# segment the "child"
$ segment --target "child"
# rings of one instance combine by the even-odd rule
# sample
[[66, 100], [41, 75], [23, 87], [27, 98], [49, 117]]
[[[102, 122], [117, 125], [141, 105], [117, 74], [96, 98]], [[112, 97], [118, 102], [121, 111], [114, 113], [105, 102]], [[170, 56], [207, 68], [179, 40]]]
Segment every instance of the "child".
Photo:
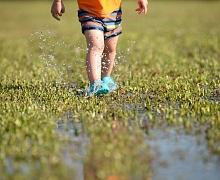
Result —
[[[79, 8], [78, 13], [79, 21], [82, 27], [82, 32], [85, 36], [87, 44], [86, 67], [87, 72], [90, 83], [90, 92], [96, 95], [106, 94], [116, 89], [116, 85], [111, 75], [113, 69], [116, 52], [116, 47], [118, 40], [118, 35], [122, 33], [121, 18], [122, 13], [121, 8], [121, 0], [78, 0], [78, 4]], [[60, 20], [60, 16], [65, 12], [65, 8], [62, 0], [54, 0], [52, 5], [51, 10], [52, 15], [55, 19]], [[135, 10], [140, 14], [142, 13], [146, 14], [147, 10], [148, 0], [136, 0], [139, 7]]]

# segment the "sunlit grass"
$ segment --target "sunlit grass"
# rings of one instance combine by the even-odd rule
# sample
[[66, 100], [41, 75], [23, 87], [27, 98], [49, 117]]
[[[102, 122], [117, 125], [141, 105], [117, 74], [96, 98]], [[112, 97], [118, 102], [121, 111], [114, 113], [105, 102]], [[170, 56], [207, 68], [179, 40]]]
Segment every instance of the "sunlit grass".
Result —
[[[73, 121], [82, 124], [82, 128], [90, 139], [84, 163], [85, 167], [84, 171], [86, 179], [106, 179], [112, 176], [135, 179], [139, 177], [146, 179], [151, 177], [151, 163], [152, 159], [148, 146], [144, 141], [149, 135], [149, 128], [156, 128], [162, 126], [184, 129], [189, 134], [205, 134], [207, 145], [211, 153], [217, 154], [220, 158], [220, 108], [219, 104], [220, 78], [219, 50], [220, 34], [219, 13], [220, 2], [150, 2], [148, 15], [139, 17], [135, 12], [136, 2], [123, 2], [123, 9], [124, 13], [123, 32], [118, 43], [117, 62], [113, 75], [120, 86], [119, 90], [103, 97], [94, 97], [90, 98], [77, 96], [76, 90], [86, 88], [88, 84], [84, 63], [84, 58], [86, 52], [84, 38], [81, 34], [76, 11], [78, 6], [73, 2], [66, 2], [67, 13], [63, 15], [61, 22], [57, 22], [50, 16], [50, 2], [26, 2], [1, 2], [2, 12], [5, 16], [1, 16], [0, 43], [0, 167], [0, 178], [28, 178], [33, 177], [57, 179], [65, 178], [70, 179], [74, 177], [74, 171], [64, 162], [61, 151], [71, 141], [70, 137], [59, 135], [56, 131], [56, 124], [63, 120], [63, 115], [70, 111]], [[76, 128], [74, 134], [79, 135]]]

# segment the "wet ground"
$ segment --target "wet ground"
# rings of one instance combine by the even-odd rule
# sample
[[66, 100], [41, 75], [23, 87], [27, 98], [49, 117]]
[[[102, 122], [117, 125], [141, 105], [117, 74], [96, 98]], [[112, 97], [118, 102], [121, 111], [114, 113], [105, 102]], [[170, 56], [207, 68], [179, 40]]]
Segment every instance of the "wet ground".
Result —
[[[208, 148], [207, 150], [205, 139], [203, 135], [198, 136], [188, 135], [183, 132], [185, 131], [177, 131], [173, 129], [164, 128], [162, 129], [153, 129], [149, 131], [150, 135], [146, 135], [146, 144], [148, 144], [150, 148], [151, 155], [153, 156], [153, 160], [151, 165], [153, 168], [152, 179], [161, 180], [167, 179], [172, 180], [186, 180], [190, 179], [199, 180], [218, 180], [220, 177], [220, 163], [217, 157], [209, 153]], [[72, 167], [77, 174], [77, 179], [82, 180], [84, 179], [83, 168], [83, 160], [86, 154], [86, 151], [89, 140], [87, 133], [82, 131], [82, 124], [74, 122], [71, 118], [66, 121], [60, 121], [57, 125], [57, 133], [63, 136], [69, 136], [72, 142], [63, 148], [63, 157], [66, 163], [71, 167]]]
[[204, 137], [196, 137], [191, 135], [187, 135], [182, 132], [177, 132], [172, 129], [171, 130], [151, 132], [155, 138], [146, 141], [150, 144], [152, 151], [153, 156], [155, 157], [153, 163], [154, 170], [153, 175], [153, 179], [157, 179], [182, 180], [192, 179], [197, 180], [216, 180], [220, 178], [220, 164], [216, 156], [210, 155], [207, 149]]

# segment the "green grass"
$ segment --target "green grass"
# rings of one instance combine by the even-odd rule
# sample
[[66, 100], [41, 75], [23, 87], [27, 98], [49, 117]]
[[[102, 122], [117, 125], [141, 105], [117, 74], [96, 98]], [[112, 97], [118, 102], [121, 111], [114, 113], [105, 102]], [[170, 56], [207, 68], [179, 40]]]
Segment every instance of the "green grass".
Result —
[[[219, 12], [220, 2], [176, 2], [172, 1], [162, 2], [150, 2], [148, 14], [139, 16], [135, 13], [136, 3], [131, 1], [123, 3], [123, 33], [120, 37], [118, 46], [117, 63], [113, 75], [121, 87], [117, 92], [101, 97], [84, 98], [76, 95], [76, 89], [86, 88], [88, 84], [84, 63], [84, 58], [86, 52], [84, 38], [80, 31], [80, 25], [77, 19], [77, 5], [73, 2], [66, 2], [66, 12], [63, 16], [61, 22], [54, 21], [50, 13], [50, 2], [20, 2], [0, 2], [3, 16], [0, 17], [1, 24], [0, 37], [0, 179], [46, 179], [71, 179], [74, 175], [73, 170], [64, 162], [61, 151], [71, 142], [70, 137], [62, 136], [56, 133], [56, 123], [61, 121], [63, 116], [68, 112], [72, 113], [74, 121], [79, 122], [88, 133], [90, 140], [84, 162], [84, 171], [86, 179], [105, 179], [112, 175], [135, 178], [140, 177], [147, 180], [151, 175], [151, 163], [152, 159], [148, 146], [145, 142], [145, 138], [149, 136], [149, 128], [153, 129], [161, 126], [172, 127], [179, 129], [183, 128], [188, 133], [195, 135], [205, 134], [207, 146], [211, 154], [215, 154], [220, 158], [220, 99], [219, 95], [220, 87], [220, 54], [219, 50], [220, 36]], [[148, 124], [143, 124], [146, 119]], [[71, 85], [76, 82], [76, 86]]]

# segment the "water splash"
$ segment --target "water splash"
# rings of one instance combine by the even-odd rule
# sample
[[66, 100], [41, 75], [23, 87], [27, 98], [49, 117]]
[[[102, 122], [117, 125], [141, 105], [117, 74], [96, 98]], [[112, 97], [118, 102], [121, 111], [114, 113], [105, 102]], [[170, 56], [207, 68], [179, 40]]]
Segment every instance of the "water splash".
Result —
[[[63, 36], [62, 37], [51, 31], [47, 25], [45, 30], [34, 30], [30, 37], [30, 41], [31, 41], [33, 45], [32, 49], [34, 53], [29, 53], [31, 59], [33, 59], [33, 55], [38, 57], [39, 61], [44, 64], [44, 68], [36, 68], [43, 76], [49, 78], [51, 75], [51, 71], [56, 73], [57, 78], [56, 82], [59, 83], [70, 84], [70, 82], [81, 80], [83, 78], [87, 80], [86, 69], [85, 65], [86, 54], [88, 50], [85, 46], [84, 48], [85, 42], [82, 42], [77, 39], [77, 41], [71, 40], [71, 44], [69, 40], [71, 38]], [[115, 78], [120, 77], [119, 67], [121, 66], [123, 67], [128, 66], [129, 54], [133, 51], [132, 49], [136, 43], [133, 41], [129, 41], [123, 49], [117, 48], [117, 52], [116, 57], [114, 64], [114, 74]], [[86, 71], [80, 71], [80, 69], [84, 69]], [[104, 65], [105, 67], [107, 62], [106, 61]], [[85, 75], [81, 74], [85, 73]]]
[[82, 47], [74, 45], [68, 42], [69, 37], [59, 37], [57, 34], [50, 31], [47, 25], [46, 30], [38, 31], [32, 30], [35, 31], [31, 34], [30, 41], [34, 44], [32, 48], [33, 52], [28, 54], [31, 59], [33, 58], [33, 54], [37, 56], [41, 62], [41, 63], [45, 64], [42, 74], [45, 77], [50, 75], [49, 71], [52, 71], [51, 70], [55, 72], [57, 76], [57, 83], [62, 83], [67, 84], [70, 80], [71, 75], [72, 77], [73, 68], [77, 68], [78, 64], [76, 60], [79, 59], [80, 53], [84, 50]]

